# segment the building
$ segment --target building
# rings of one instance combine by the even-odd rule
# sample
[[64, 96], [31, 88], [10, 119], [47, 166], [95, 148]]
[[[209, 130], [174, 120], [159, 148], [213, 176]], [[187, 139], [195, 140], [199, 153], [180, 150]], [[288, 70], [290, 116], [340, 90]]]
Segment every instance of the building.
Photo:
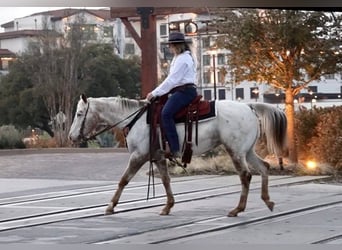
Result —
[[[245, 102], [264, 102], [273, 103], [280, 108], [284, 108], [284, 93], [277, 92], [268, 85], [254, 82], [243, 82], [237, 85], [227, 63], [227, 57], [228, 51], [212, 47], [217, 33], [209, 28], [210, 17], [205, 14], [183, 13], [158, 16], [157, 20], [158, 76], [160, 80], [166, 77], [171, 59], [166, 43], [169, 33], [175, 31], [184, 32], [193, 41], [192, 46], [193, 55], [198, 63], [197, 68], [198, 74], [197, 83], [201, 94], [206, 100], [219, 99], [227, 99]], [[69, 8], [59, 10], [36, 13], [29, 16], [23, 17], [1, 25], [4, 30], [0, 35], [0, 72], [5, 73], [15, 56], [23, 52], [46, 28], [57, 32], [65, 36], [71, 28], [80, 28], [92, 41], [112, 44], [115, 51], [122, 58], [141, 55], [140, 49], [120, 18], [111, 18], [109, 9], [73, 9]], [[341, 74], [328, 75], [320, 82], [313, 82], [297, 98], [298, 107], [302, 105], [309, 109], [313, 106], [329, 106], [342, 104], [342, 83]], [[127, 19], [140, 35], [140, 17], [131, 17]]]

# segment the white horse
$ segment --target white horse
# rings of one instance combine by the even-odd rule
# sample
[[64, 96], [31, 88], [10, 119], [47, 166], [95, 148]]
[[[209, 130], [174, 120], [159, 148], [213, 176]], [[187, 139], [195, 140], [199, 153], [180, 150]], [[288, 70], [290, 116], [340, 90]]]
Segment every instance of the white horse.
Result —
[[[259, 103], [247, 104], [226, 100], [217, 100], [216, 105], [216, 117], [198, 123], [198, 145], [193, 145], [193, 155], [200, 155], [222, 144], [230, 156], [240, 177], [242, 188], [238, 205], [228, 213], [228, 216], [237, 216], [239, 212], [245, 211], [251, 178], [250, 166], [258, 170], [262, 178], [261, 197], [269, 209], [273, 211], [274, 203], [270, 199], [268, 189], [268, 172], [269, 164], [256, 155], [254, 147], [260, 135], [266, 135], [267, 145], [270, 152], [281, 155], [285, 146], [287, 121], [284, 112], [268, 104]], [[84, 95], [81, 95], [69, 134], [69, 139], [75, 142], [89, 138], [95, 133], [99, 126], [105, 124], [110, 125], [117, 124], [117, 127], [124, 128], [133, 118], [131, 114], [148, 103], [146, 102], [117, 97], [88, 98]], [[127, 168], [122, 176], [117, 189], [106, 209], [105, 214], [113, 214], [124, 188], [139, 170], [149, 159], [149, 125], [146, 121], [146, 111], [135, 123], [126, 137], [127, 145], [130, 156]], [[160, 173], [162, 182], [166, 191], [167, 201], [160, 214], [168, 215], [175, 202], [170, 183], [170, 178], [167, 166], [167, 160], [163, 157], [159, 158], [155, 163]], [[184, 136], [184, 124], [178, 124], [177, 129], [181, 146]]]

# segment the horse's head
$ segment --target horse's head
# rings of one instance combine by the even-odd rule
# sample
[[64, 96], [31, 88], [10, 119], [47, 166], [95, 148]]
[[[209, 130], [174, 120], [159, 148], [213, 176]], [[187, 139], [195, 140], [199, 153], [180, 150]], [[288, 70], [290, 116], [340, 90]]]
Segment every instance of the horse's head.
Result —
[[77, 108], [74, 119], [69, 132], [69, 139], [74, 142], [77, 142], [84, 141], [90, 138], [93, 131], [96, 129], [97, 125], [97, 116], [95, 112], [93, 110], [87, 97], [83, 94], [82, 94], [79, 101], [77, 105]]

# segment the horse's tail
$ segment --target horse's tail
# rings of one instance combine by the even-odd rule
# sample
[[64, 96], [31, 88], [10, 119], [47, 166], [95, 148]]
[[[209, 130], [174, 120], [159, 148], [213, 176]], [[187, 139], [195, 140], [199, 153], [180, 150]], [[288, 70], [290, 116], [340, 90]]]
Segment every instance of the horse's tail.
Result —
[[249, 105], [256, 114], [259, 119], [260, 123], [260, 129], [261, 127], [260, 136], [265, 135], [266, 139], [267, 147], [269, 153], [273, 153], [279, 156], [283, 155], [286, 147], [287, 139], [286, 141], [287, 127], [287, 119], [285, 113], [281, 110], [271, 105], [262, 103], [254, 103]]

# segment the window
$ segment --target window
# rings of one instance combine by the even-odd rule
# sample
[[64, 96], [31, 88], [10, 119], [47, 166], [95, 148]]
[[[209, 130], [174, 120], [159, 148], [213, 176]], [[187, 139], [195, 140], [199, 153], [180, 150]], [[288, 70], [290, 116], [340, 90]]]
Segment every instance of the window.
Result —
[[95, 31], [95, 29], [96, 25], [92, 24], [73, 24], [71, 28], [72, 29], [72, 33], [77, 34], [82, 33], [82, 34], [84, 37], [84, 39], [91, 40], [95, 40], [97, 39], [97, 35]]
[[258, 87], [254, 87], [250, 88], [250, 98], [253, 99], [257, 99], [259, 96], [259, 91]]
[[160, 44], [160, 49], [163, 56], [163, 59], [166, 60], [172, 60], [173, 56], [173, 54], [171, 53], [169, 48], [167, 44], [163, 43]]
[[205, 100], [211, 100], [212, 98], [211, 90], [204, 90], [203, 93], [204, 96], [203, 96]]
[[103, 29], [103, 36], [105, 37], [109, 37], [109, 38], [113, 37], [113, 27], [111, 26], [104, 26]]
[[210, 55], [203, 55], [203, 65], [205, 66], [209, 66], [210, 64]]
[[204, 37], [202, 40], [202, 44], [203, 48], [209, 48], [210, 46], [210, 37]]
[[326, 78], [324, 79], [330, 79], [331, 80], [335, 79], [335, 74], [327, 74], [323, 76]]
[[135, 54], [135, 49], [134, 44], [129, 43], [125, 45], [125, 54], [131, 54], [131, 55]]
[[127, 28], [125, 28], [125, 37], [128, 38], [132, 37], [131, 33], [129, 32]]
[[160, 30], [159, 29], [160, 33], [160, 36], [163, 37], [167, 36], [168, 35], [167, 28], [167, 24], [161, 24], [159, 28]]
[[226, 64], [225, 59], [225, 55], [223, 54], [218, 54], [217, 57], [217, 63], [218, 65], [222, 65]]
[[225, 89], [219, 89], [218, 92], [218, 99], [221, 100], [226, 99], [226, 93]]
[[218, 82], [222, 84], [223, 86], [225, 82], [225, 79], [226, 73], [223, 71], [221, 70], [217, 72], [217, 76]]
[[203, 83], [207, 84], [210, 83], [211, 79], [211, 75], [209, 71], [205, 71], [203, 74]]
[[308, 86], [308, 93], [312, 93], [311, 94], [319, 92], [318, 91], [317, 86]]
[[237, 100], [244, 99], [244, 89], [242, 88], [236, 88], [235, 91], [235, 95]]

